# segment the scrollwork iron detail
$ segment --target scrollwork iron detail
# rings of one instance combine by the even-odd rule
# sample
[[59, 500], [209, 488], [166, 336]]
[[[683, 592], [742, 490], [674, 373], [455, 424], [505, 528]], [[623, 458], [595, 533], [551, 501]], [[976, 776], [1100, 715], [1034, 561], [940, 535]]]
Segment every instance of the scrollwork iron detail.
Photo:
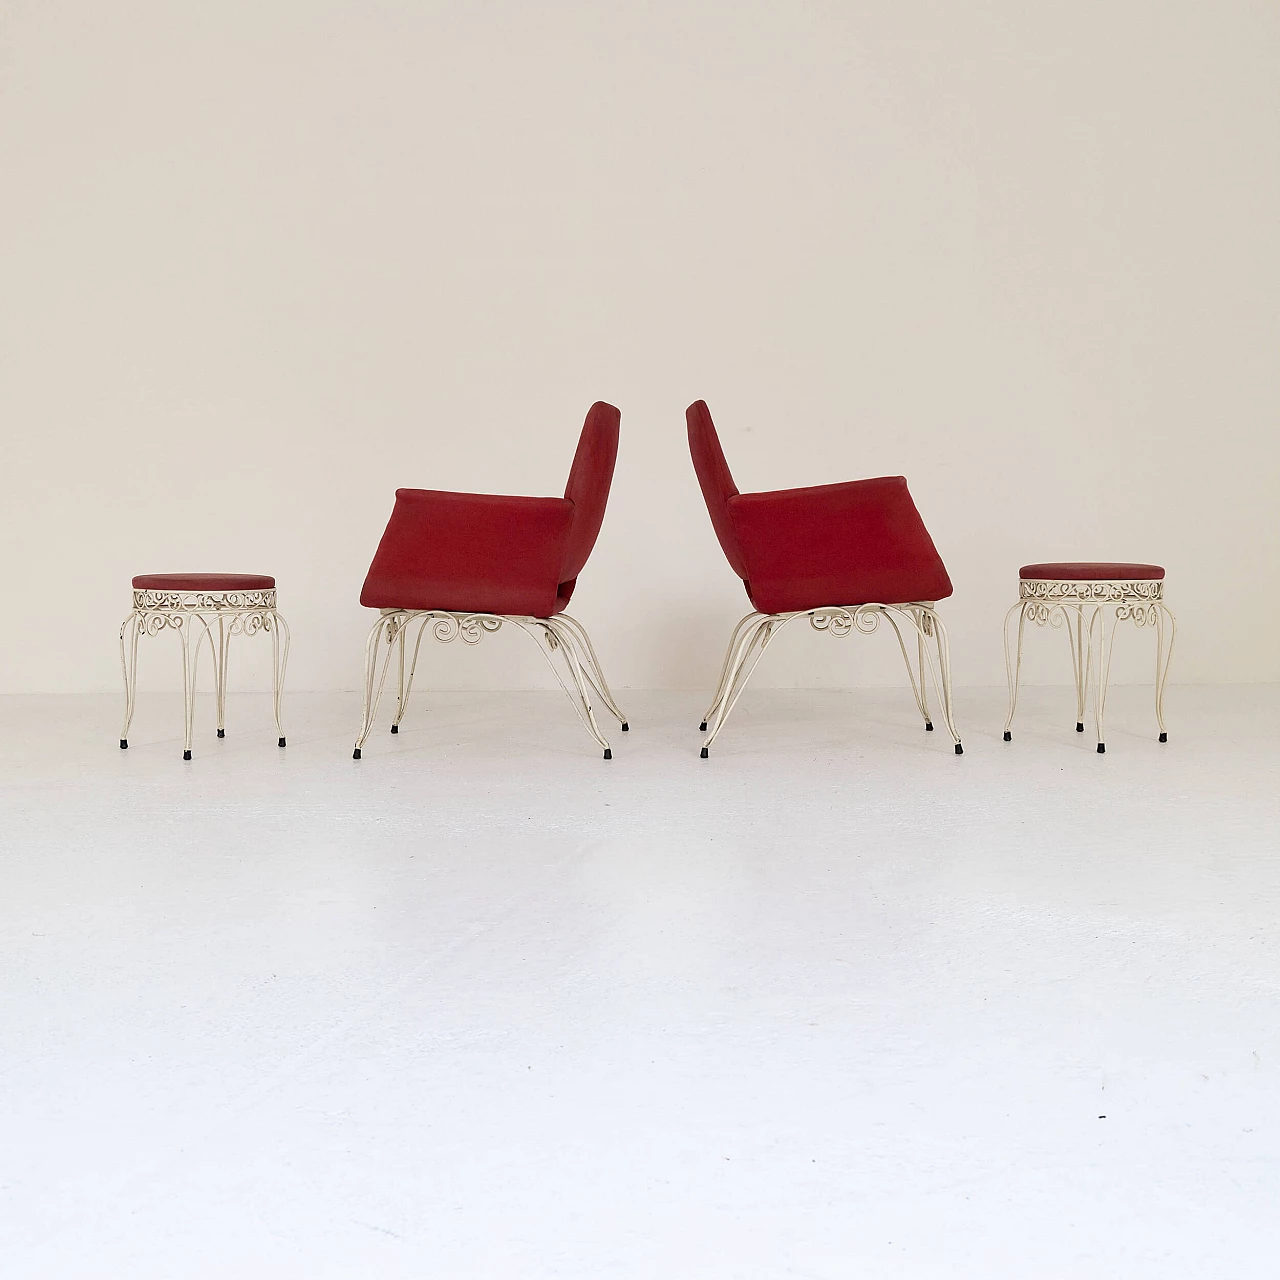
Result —
[[863, 606], [853, 610], [843, 609], [814, 611], [808, 615], [810, 624], [813, 629], [839, 637], [847, 636], [855, 630], [863, 634], [872, 634], [879, 628], [881, 612], [880, 606]]
[[431, 625], [433, 637], [444, 644], [460, 638], [464, 644], [473, 645], [478, 644], [486, 634], [491, 634], [501, 629], [502, 618], [491, 615], [484, 615], [447, 613], [435, 617]]
[[1158, 620], [1159, 602], [1093, 600], [1070, 600], [1047, 602], [1026, 598], [1021, 605], [1024, 621], [1043, 627], [1048, 625], [1058, 629], [1068, 624], [1068, 609], [1073, 615], [1091, 605], [1096, 607], [1107, 606], [1113, 610], [1112, 616], [1115, 621], [1132, 621], [1137, 627], [1154, 626]]
[[1059, 602], [1106, 603], [1135, 600], [1156, 601], [1163, 599], [1163, 580], [1075, 580], [1023, 579], [1020, 583], [1020, 599], [1055, 603]]
[[272, 697], [280, 747], [286, 744], [280, 713], [283, 684], [290, 643], [288, 626], [276, 609], [276, 591], [181, 592], [134, 589], [132, 593], [133, 606], [120, 628], [120, 654], [125, 686], [126, 709], [119, 741], [125, 749], [135, 706], [138, 640], [143, 636], [154, 638], [169, 630], [178, 634], [183, 660], [184, 716], [184, 760], [191, 757], [197, 674], [201, 651], [207, 643], [213, 664], [218, 736], [223, 737], [228, 649], [232, 637], [265, 634], [272, 638]]
[[[543, 654], [589, 733], [611, 759], [611, 747], [600, 731], [590, 700], [593, 692], [627, 730], [627, 720], [611, 694], [588, 636], [582, 625], [564, 614], [549, 618], [430, 610], [386, 610], [374, 624], [366, 644], [364, 695], [361, 724], [352, 755], [358, 760], [371, 730], [394, 658], [397, 665], [397, 711], [390, 730], [397, 734], [413, 688], [422, 640], [428, 632], [438, 642], [449, 643], [460, 638], [467, 645], [476, 645], [487, 635], [501, 631], [504, 621], [546, 644]], [[414, 623], [418, 624], [417, 636], [410, 645], [408, 632]], [[551, 655], [562, 660], [559, 667]]]
[[162, 610], [190, 612], [276, 609], [276, 589], [232, 592], [187, 592], [142, 590], [134, 589], [133, 594], [133, 607], [139, 611]]
[[1020, 582], [1019, 599], [1005, 615], [1004, 645], [1009, 694], [1009, 707], [1003, 737], [1011, 742], [1022, 670], [1024, 633], [1027, 622], [1065, 630], [1070, 645], [1076, 696], [1076, 730], [1083, 733], [1087, 695], [1092, 689], [1098, 753], [1105, 753], [1104, 712], [1117, 624], [1127, 622], [1156, 633], [1156, 716], [1161, 743], [1167, 740], [1162, 704], [1176, 631], [1175, 617], [1164, 602], [1163, 580], [1073, 580], [1029, 579]]

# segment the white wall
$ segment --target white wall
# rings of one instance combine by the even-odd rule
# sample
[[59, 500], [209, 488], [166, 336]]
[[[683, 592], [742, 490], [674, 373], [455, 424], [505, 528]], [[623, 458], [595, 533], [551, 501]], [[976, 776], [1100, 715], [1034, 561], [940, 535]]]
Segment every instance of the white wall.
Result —
[[[7, 607], [0, 639], [0, 689], [115, 689], [114, 637], [133, 572], [218, 568], [276, 573], [295, 639], [292, 688], [354, 688], [369, 620], [356, 596], [397, 485], [557, 494], [587, 405], [603, 397], [623, 409], [623, 441], [610, 513], [575, 602], [618, 686], [708, 687], [744, 598], [716, 545], [686, 456], [683, 407], [705, 396], [744, 490], [905, 472], [957, 586], [948, 608], [958, 683], [1001, 682], [1000, 622], [1021, 562], [1052, 557], [1130, 557], [1165, 562], [1181, 629], [1175, 680], [1277, 680], [1280, 447], [1280, 5], [1236, 2], [974, 3], [917, 0], [466, 4], [401, 0], [7, 1], [0, 9], [0, 529]], [[758, 674], [763, 683], [897, 683], [891, 639], [836, 641], [796, 631]], [[533, 646], [506, 636], [439, 654], [428, 679], [460, 687], [545, 683]], [[1067, 679], [1065, 642], [1043, 639], [1032, 678]], [[1119, 678], [1149, 678], [1146, 639], [1116, 656]], [[176, 653], [146, 654], [154, 685], [177, 682]], [[262, 678], [246, 647], [241, 677]]]

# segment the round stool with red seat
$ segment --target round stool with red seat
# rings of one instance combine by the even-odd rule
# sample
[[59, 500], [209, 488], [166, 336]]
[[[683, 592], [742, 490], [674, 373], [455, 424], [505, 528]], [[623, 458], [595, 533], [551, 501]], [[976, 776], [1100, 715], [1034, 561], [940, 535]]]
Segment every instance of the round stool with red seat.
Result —
[[196, 677], [202, 642], [207, 639], [214, 667], [217, 737], [224, 738], [227, 660], [230, 641], [234, 636], [270, 635], [273, 647], [273, 698], [279, 748], [287, 745], [280, 719], [280, 703], [289, 646], [289, 629], [276, 608], [276, 585], [274, 577], [253, 574], [173, 573], [140, 575], [133, 578], [133, 607], [120, 628], [120, 649], [126, 696], [125, 716], [119, 746], [126, 750], [135, 703], [138, 644], [141, 635], [156, 636], [169, 629], [177, 634], [181, 646], [184, 688], [184, 760], [191, 760]]
[[[1164, 602], [1164, 568], [1156, 565], [1119, 562], [1059, 562], [1028, 565], [1020, 569], [1020, 598], [1005, 617], [1005, 651], [1010, 703], [1003, 739], [1009, 742], [1017, 702], [1026, 622], [1065, 628], [1071, 647], [1077, 699], [1076, 731], [1083, 733], [1086, 695], [1093, 688], [1098, 753], [1105, 753], [1104, 715], [1111, 656], [1118, 622], [1131, 621], [1138, 627], [1151, 627], [1156, 636], [1155, 704], [1160, 743], [1168, 741], [1163, 714], [1163, 698], [1176, 630], [1175, 618]], [[1009, 626], [1017, 616], [1016, 658]]]

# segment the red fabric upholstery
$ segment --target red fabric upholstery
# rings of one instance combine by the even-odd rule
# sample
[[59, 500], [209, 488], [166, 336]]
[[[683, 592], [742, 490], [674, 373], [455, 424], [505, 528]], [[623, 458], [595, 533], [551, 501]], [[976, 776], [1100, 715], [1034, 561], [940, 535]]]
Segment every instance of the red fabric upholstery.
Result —
[[750, 569], [748, 588], [753, 603], [760, 612], [781, 613], [832, 605], [934, 601], [950, 596], [954, 589], [902, 477], [886, 477], [817, 487], [739, 495], [729, 500], [728, 508]]
[[272, 589], [277, 585], [274, 576], [247, 574], [192, 573], [142, 574], [132, 579], [132, 588], [140, 590], [194, 592], [218, 592], [251, 591]]
[[584, 425], [564, 498], [483, 495], [416, 489], [397, 489], [395, 506], [365, 580], [360, 599], [364, 606], [387, 609], [425, 609], [545, 617], [563, 611], [599, 532], [616, 459], [620, 414], [612, 405], [593, 404]]
[[1116, 562], [1057, 562], [1023, 566], [1019, 571], [1021, 580], [1047, 579], [1062, 580], [1162, 580], [1166, 575], [1163, 567], [1149, 564]]
[[940, 600], [953, 594], [952, 583], [902, 477], [887, 477], [790, 490], [741, 494], [734, 488], [705, 403], [699, 401], [686, 411], [691, 451], [715, 529], [732, 567], [743, 578], [752, 604], [762, 613], [786, 613], [822, 607]]
[[727, 464], [707, 404], [700, 400], [688, 407], [686, 415], [689, 446], [694, 466], [717, 537], [734, 572], [745, 581], [749, 577], [744, 554], [728, 511], [728, 501], [739, 494]]
[[395, 506], [364, 583], [360, 604], [374, 608], [433, 609], [546, 617], [563, 609], [566, 601], [558, 598], [559, 574], [574, 507], [566, 499], [478, 495], [414, 489], [398, 489]]
[[570, 587], [585, 565], [593, 548], [602, 524], [615, 466], [619, 440], [620, 414], [616, 407], [597, 401], [588, 412], [574, 458], [564, 496], [574, 504], [574, 513], [560, 579]]

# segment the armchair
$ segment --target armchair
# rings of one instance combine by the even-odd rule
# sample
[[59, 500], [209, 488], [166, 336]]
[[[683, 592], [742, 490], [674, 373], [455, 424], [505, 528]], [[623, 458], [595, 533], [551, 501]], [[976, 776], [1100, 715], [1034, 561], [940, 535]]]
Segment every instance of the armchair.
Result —
[[[838, 636], [875, 631], [884, 617], [895, 632], [926, 730], [933, 731], [925, 671], [932, 680], [957, 755], [964, 753], [953, 719], [948, 641], [935, 604], [952, 594], [952, 584], [902, 477], [886, 477], [788, 490], [742, 494], [734, 484], [706, 403], [698, 400], [686, 412], [691, 455], [714, 528], [731, 567], [741, 579], [755, 611], [742, 618], [732, 633], [716, 692], [699, 728], [704, 731], [715, 721], [700, 754], [705, 759], [770, 641], [797, 617], [806, 616], [814, 629]], [[916, 662], [909, 656], [904, 628], [916, 634]]]
[[[612, 750], [596, 722], [592, 694], [628, 730], [630, 726], [610, 691], [586, 629], [564, 612], [601, 527], [617, 454], [620, 414], [615, 407], [598, 401], [588, 412], [563, 498], [503, 496], [414, 489], [397, 489], [395, 505], [362, 588], [361, 604], [380, 611], [367, 641], [362, 722], [352, 756], [357, 760], [370, 733], [394, 654], [398, 659], [398, 700], [391, 732], [397, 734], [410, 697], [422, 640], [429, 625], [434, 640], [474, 644], [508, 623], [534, 638], [588, 731], [611, 760]], [[406, 673], [409, 628], [418, 627]]]

